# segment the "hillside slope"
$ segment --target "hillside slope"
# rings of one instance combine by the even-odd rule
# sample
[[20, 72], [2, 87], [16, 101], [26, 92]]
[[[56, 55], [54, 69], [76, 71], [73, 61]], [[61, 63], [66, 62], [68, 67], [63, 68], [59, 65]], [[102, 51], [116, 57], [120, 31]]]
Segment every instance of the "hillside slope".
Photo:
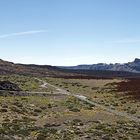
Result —
[[47, 65], [31, 65], [19, 64], [15, 64], [11, 62], [5, 61], [1, 59], [0, 60], [0, 74], [19, 74], [24, 75], [39, 76], [52, 76], [57, 74], [61, 74], [61, 71], [60, 73], [59, 68]]
[[[48, 65], [44, 65], [26, 64], [16, 64], [11, 62], [5, 61], [0, 59], [0, 75], [8, 75], [15, 74], [29, 76], [38, 77], [50, 77], [67, 78], [89, 78], [87, 79], [94, 78], [110, 78], [121, 77], [125, 78], [140, 77], [140, 73], [137, 73], [126, 71], [121, 70], [117, 71], [110, 69], [112, 70], [102, 69], [103, 68], [94, 69], [82, 67], [73, 67], [72, 70], [69, 66], [69, 68], [57, 67]], [[136, 65], [129, 63], [129, 65], [131, 65], [138, 70], [140, 68]]]

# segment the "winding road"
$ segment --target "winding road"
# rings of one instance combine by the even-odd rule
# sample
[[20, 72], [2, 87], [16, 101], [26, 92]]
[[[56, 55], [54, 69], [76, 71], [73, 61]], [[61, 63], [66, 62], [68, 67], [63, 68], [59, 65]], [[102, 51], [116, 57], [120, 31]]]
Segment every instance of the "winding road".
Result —
[[[127, 114], [127, 113], [112, 109], [110, 107], [106, 107], [106, 106], [100, 104], [93, 100], [89, 100], [86, 96], [75, 94], [72, 93], [65, 90], [61, 88], [51, 84], [45, 81], [38, 78], [34, 78], [37, 80], [41, 82], [42, 83], [41, 87], [46, 88], [49, 86], [55, 89], [57, 91], [55, 92], [52, 94], [53, 93], [43, 92], [27, 91], [19, 91], [18, 90], [16, 95], [15, 93], [16, 91], [7, 91], [9, 92], [16, 96], [17, 95], [23, 96], [36, 95], [45, 97], [46, 95], [46, 98], [49, 94], [49, 96], [56, 95], [63, 95], [72, 96], [82, 101], [95, 106], [103, 110], [113, 114], [117, 116], [125, 117], [131, 121], [133, 121], [139, 123], [140, 123], [140, 118], [138, 118], [130, 114]], [[0, 91], [4, 91], [2, 90], [0, 90]]]
[[140, 121], [140, 119], [136, 117], [133, 116], [133, 115], [125, 113], [126, 112], [122, 112], [115, 110], [114, 110], [110, 108], [100, 104], [95, 101], [91, 100], [93, 101], [89, 100], [86, 96], [76, 94], [72, 94], [72, 93], [65, 90], [49, 83], [45, 81], [38, 78], [36, 78], [37, 80], [43, 83], [42, 86], [42, 87], [46, 87], [46, 89], [48, 85], [49, 86], [55, 88], [59, 93], [60, 94], [69, 95], [67, 96], [72, 96], [80, 100], [88, 103], [92, 105], [95, 105], [96, 107], [100, 107], [99, 108], [104, 110], [108, 112], [118, 116], [125, 117], [131, 121], [134, 121], [139, 123]]

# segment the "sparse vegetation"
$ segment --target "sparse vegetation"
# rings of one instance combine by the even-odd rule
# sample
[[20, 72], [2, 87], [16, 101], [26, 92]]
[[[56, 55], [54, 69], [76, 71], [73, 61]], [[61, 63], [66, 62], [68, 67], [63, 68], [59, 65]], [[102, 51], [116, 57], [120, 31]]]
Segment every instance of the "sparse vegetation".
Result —
[[[59, 95], [53, 93], [60, 92], [50, 87], [52, 96], [38, 96], [37, 94], [33, 95], [23, 96], [7, 96], [0, 96], [0, 114], [1, 112], [0, 121], [0, 139], [5, 140], [18, 139], [49, 140], [67, 140], [82, 139], [86, 140], [93, 139], [102, 139], [106, 140], [113, 139], [140, 139], [139, 130], [140, 124], [135, 122], [130, 121], [125, 118], [113, 115], [95, 106], [71, 96], [59, 94]], [[127, 97], [114, 91], [112, 91], [114, 85], [106, 84], [112, 82], [117, 82], [117, 80], [97, 80], [65, 79], [47, 78], [46, 81], [56, 86], [69, 91], [74, 94], [86, 95], [90, 100], [94, 100], [98, 103], [106, 106], [115, 110], [123, 111], [135, 116], [139, 116], [139, 102], [132, 99], [126, 98]], [[8, 80], [17, 84], [22, 90], [39, 91], [46, 91], [46, 89], [40, 88], [41, 82], [37, 81], [33, 78], [22, 76], [15, 75], [10, 77], [1, 77], [1, 80]], [[33, 86], [29, 87], [32, 83], [35, 87]], [[27, 83], [27, 85], [24, 85], [24, 82]]]

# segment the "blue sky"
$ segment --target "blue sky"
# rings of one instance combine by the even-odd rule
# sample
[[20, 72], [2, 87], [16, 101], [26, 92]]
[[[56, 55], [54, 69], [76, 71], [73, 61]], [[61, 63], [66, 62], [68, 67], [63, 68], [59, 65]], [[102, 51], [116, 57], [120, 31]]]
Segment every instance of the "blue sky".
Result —
[[118, 62], [122, 63], [126, 62], [131, 61], [135, 58], [140, 58], [140, 0], [0, 0], [0, 58], [18, 63], [34, 63], [39, 64], [62, 65], [92, 64], [101, 62], [108, 63], [113, 63]]

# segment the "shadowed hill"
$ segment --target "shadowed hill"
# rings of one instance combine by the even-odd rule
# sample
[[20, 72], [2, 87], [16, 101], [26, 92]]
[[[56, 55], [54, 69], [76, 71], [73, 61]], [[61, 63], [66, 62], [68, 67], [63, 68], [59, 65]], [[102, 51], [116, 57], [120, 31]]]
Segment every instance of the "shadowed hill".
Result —
[[19, 74], [24, 75], [39, 76], [53, 76], [57, 74], [61, 74], [61, 72], [59, 72], [59, 68], [47, 65], [30, 65], [18, 64], [14, 64], [14, 63], [2, 60], [0, 60], [0, 74]]

